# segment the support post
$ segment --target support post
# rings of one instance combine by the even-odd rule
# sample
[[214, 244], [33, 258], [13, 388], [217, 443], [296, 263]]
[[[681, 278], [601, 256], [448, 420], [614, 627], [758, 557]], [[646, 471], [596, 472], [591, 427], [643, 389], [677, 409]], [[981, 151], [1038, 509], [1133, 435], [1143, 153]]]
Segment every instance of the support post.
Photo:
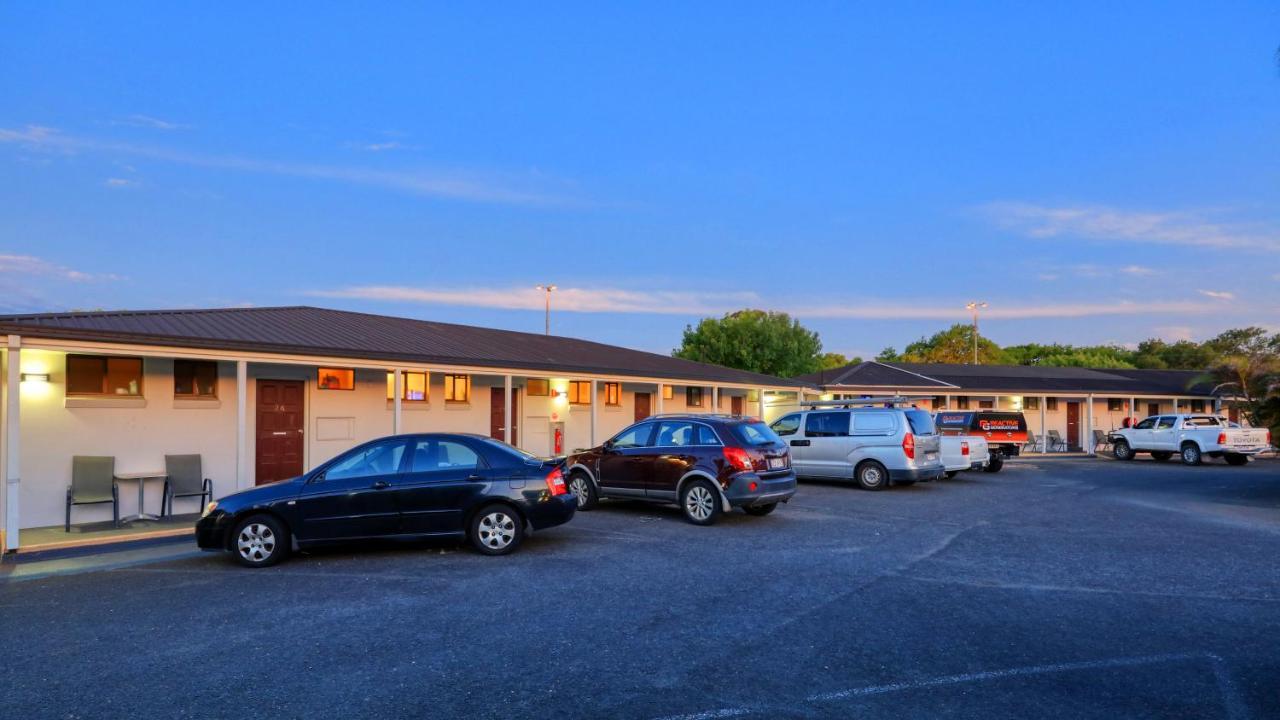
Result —
[[765, 388], [758, 388], [759, 408], [759, 418], [762, 422], [766, 421]]
[[717, 386], [712, 386], [711, 401], [711, 413], [719, 413], [719, 391]]
[[596, 447], [597, 429], [597, 410], [599, 398], [597, 394], [597, 380], [593, 379], [590, 382], [590, 447]]
[[5, 436], [5, 496], [3, 501], [5, 538], [4, 550], [16, 550], [19, 545], [19, 516], [21, 428], [20, 407], [21, 336], [9, 335], [6, 379], [4, 428]]
[[1136, 423], [1138, 416], [1136, 404], [1136, 398], [1131, 397], [1129, 400], [1130, 402], [1128, 415], [1131, 419], [1133, 423]]
[[1091, 394], [1086, 397], [1086, 406], [1085, 419], [1086, 427], [1085, 436], [1088, 449], [1087, 454], [1091, 456], [1096, 455], [1097, 444], [1093, 435], [1094, 425], [1094, 396]]
[[1046, 416], [1047, 396], [1040, 396], [1040, 439], [1039, 448], [1042, 453], [1048, 453], [1047, 423]]
[[504, 442], [512, 444], [512, 429], [515, 419], [512, 414], [513, 377], [507, 374], [504, 378], [504, 405], [503, 416], [504, 420], [503, 435]]
[[247, 423], [247, 360], [238, 360], [236, 366], [236, 487], [241, 489], [249, 487]]
[[950, 393], [944, 396], [944, 407], [947, 409], [951, 409], [951, 403], [952, 401]]
[[664, 384], [661, 383], [657, 384], [656, 401], [656, 414], [662, 414], [664, 411]]
[[403, 385], [403, 374], [401, 370], [397, 368], [392, 370], [393, 378], [393, 435], [399, 435], [402, 431], [402, 407]]

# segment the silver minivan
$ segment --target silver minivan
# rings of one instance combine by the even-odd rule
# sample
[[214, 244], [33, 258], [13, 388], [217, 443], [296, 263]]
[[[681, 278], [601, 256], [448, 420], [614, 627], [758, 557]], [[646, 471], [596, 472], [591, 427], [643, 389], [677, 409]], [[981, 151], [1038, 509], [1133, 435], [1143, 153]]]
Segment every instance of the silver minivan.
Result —
[[785, 415], [772, 422], [771, 429], [789, 444], [795, 473], [804, 478], [855, 480], [863, 489], [878, 490], [892, 483], [907, 483], [937, 479], [946, 473], [941, 456], [941, 438], [929, 413], [915, 408], [885, 407], [836, 407], [803, 410]]

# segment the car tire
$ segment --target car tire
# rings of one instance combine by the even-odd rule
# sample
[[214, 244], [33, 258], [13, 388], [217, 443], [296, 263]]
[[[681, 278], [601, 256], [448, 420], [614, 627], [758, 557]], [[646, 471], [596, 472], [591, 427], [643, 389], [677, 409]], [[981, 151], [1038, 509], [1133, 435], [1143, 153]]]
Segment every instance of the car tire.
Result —
[[1183, 445], [1180, 452], [1181, 458], [1184, 465], [1191, 466], [1201, 465], [1202, 459], [1202, 454], [1199, 448], [1193, 443], [1188, 442]]
[[948, 479], [952, 479], [958, 475], [960, 471], [946, 471], [944, 476]]
[[777, 508], [777, 503], [768, 503], [768, 504], [753, 506], [748, 506], [743, 508], [747, 515], [760, 517], [765, 516], [773, 512]]
[[1155, 451], [1150, 454], [1156, 462], [1165, 462], [1171, 459], [1173, 453], [1170, 451]]
[[260, 568], [275, 565], [289, 555], [291, 541], [289, 533], [282, 522], [276, 517], [265, 514], [257, 514], [246, 518], [237, 525], [231, 542], [231, 550], [236, 560], [245, 567]]
[[703, 479], [697, 479], [687, 483], [681, 491], [680, 498], [680, 507], [687, 520], [695, 525], [706, 526], [714, 524], [718, 519], [722, 511], [720, 504], [720, 495], [710, 481]]
[[524, 532], [524, 522], [520, 515], [509, 505], [496, 503], [483, 507], [473, 515], [469, 528], [468, 537], [474, 548], [482, 554], [496, 556], [511, 553], [521, 544]]
[[991, 473], [996, 473], [1000, 471], [1004, 464], [1004, 456], [999, 453], [994, 453], [990, 455], [988, 464], [984, 468], [984, 472]]
[[570, 475], [568, 489], [577, 496], [577, 510], [582, 511], [589, 511], [595, 508], [598, 504], [599, 499], [593, 483], [586, 473], [581, 471], [576, 471]]
[[865, 461], [855, 469], [855, 479], [861, 489], [875, 491], [881, 490], [889, 485], [890, 480], [888, 471], [883, 465], [875, 461]]
[[1249, 463], [1250, 458], [1246, 455], [1234, 453], [1224, 454], [1224, 459], [1229, 465], [1236, 466], [1243, 466]]
[[1113, 445], [1113, 455], [1117, 460], [1126, 461], [1133, 460], [1136, 454], [1132, 449], [1128, 442], [1123, 440], [1117, 440]]

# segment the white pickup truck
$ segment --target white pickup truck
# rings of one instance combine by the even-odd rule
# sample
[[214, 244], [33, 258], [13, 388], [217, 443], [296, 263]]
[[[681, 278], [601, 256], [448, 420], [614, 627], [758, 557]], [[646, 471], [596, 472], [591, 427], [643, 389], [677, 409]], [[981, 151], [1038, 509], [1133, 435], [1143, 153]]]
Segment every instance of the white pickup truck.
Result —
[[1129, 428], [1111, 431], [1108, 436], [1116, 458], [1120, 460], [1132, 460], [1139, 452], [1148, 452], [1157, 461], [1169, 460], [1176, 452], [1186, 465], [1198, 465], [1204, 457], [1224, 458], [1230, 465], [1245, 465], [1252, 455], [1268, 450], [1271, 442], [1270, 431], [1264, 428], [1241, 428], [1218, 416], [1201, 414], [1178, 414], [1148, 417]]
[[985, 470], [990, 460], [990, 454], [988, 442], [985, 438], [978, 436], [950, 435], [942, 435], [941, 440], [941, 457], [947, 478], [952, 478], [960, 472], [971, 470]]

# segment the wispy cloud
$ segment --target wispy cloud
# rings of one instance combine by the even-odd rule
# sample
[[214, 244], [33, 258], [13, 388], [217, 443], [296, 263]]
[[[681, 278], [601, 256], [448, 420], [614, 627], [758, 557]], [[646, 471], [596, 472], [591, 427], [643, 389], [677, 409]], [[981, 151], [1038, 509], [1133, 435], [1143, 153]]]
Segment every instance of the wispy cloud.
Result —
[[125, 178], [111, 177], [104, 180], [104, 185], [110, 188], [119, 189], [134, 187], [140, 184], [138, 181]]
[[1228, 291], [1221, 291], [1201, 289], [1197, 290], [1200, 295], [1219, 300], [1235, 300], [1235, 294]]
[[1138, 265], [1129, 265], [1119, 269], [1119, 272], [1127, 275], [1144, 277], [1158, 274], [1158, 271], [1152, 268]]
[[18, 254], [0, 254], [0, 274], [50, 277], [75, 282], [86, 282], [100, 280], [118, 280], [118, 276], [110, 274], [89, 273], [70, 268], [35, 256]]
[[1280, 249], [1280, 232], [1256, 228], [1242, 224], [1214, 222], [1197, 213], [1134, 211], [1102, 206], [1072, 206], [1058, 207], [1016, 202], [996, 202], [979, 207], [981, 213], [1003, 228], [1034, 238], [1078, 237], [1092, 240], [1207, 247], [1273, 250]]
[[[746, 307], [780, 310], [802, 318], [846, 319], [914, 319], [965, 320], [969, 315], [962, 305], [912, 305], [880, 300], [855, 300], [827, 306], [793, 306], [770, 302], [753, 292], [640, 291], [614, 288], [562, 288], [553, 295], [553, 306], [557, 311], [693, 315], [717, 315]], [[335, 290], [310, 291], [308, 295], [320, 297], [506, 309], [541, 309], [543, 293], [531, 288], [420, 288], [401, 286], [354, 286]], [[1197, 314], [1221, 310], [1217, 302], [1169, 300], [1165, 301], [1135, 302], [1011, 304], [1007, 306], [996, 304], [984, 311], [983, 317], [993, 319], [1022, 319], [1161, 314]]]
[[1167, 341], [1189, 341], [1193, 340], [1193, 330], [1190, 326], [1164, 326], [1156, 327], [1155, 330], [1158, 336]]
[[191, 125], [172, 122], [141, 114], [133, 114], [115, 121], [114, 124], [168, 131], [191, 128]]
[[12, 144], [33, 150], [69, 154], [88, 152], [133, 156], [189, 166], [335, 182], [383, 188], [414, 195], [486, 203], [526, 206], [550, 206], [574, 204], [573, 200], [563, 195], [517, 188], [503, 181], [466, 174], [426, 171], [402, 171], [335, 165], [283, 162], [241, 156], [195, 153], [158, 146], [140, 145], [68, 135], [48, 127], [28, 126], [20, 129], [0, 129], [0, 143]]
[[401, 151], [418, 150], [421, 146], [407, 144], [397, 141], [380, 142], [366, 143], [358, 145], [359, 148], [370, 152], [377, 153], [391, 151]]

